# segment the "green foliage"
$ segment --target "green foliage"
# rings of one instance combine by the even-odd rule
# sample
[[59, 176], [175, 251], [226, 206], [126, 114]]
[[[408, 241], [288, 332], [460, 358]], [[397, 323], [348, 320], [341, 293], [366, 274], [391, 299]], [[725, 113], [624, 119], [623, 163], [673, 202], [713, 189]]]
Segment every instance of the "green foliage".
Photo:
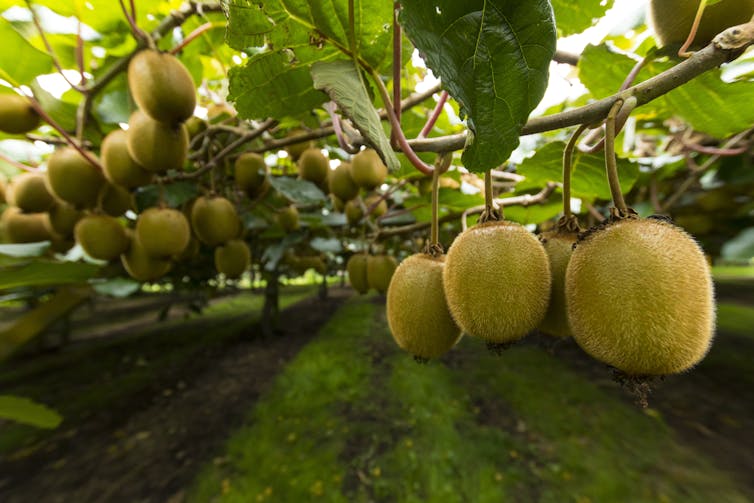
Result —
[[50, 286], [68, 284], [82, 283], [95, 276], [100, 269], [100, 266], [86, 263], [66, 262], [60, 262], [44, 259], [37, 259], [17, 266], [0, 268], [0, 290], [22, 287], [39, 286]]
[[272, 187], [286, 197], [292, 203], [304, 205], [318, 204], [324, 202], [326, 198], [325, 194], [312, 182], [305, 180], [286, 177], [273, 177], [269, 179]]
[[52, 72], [52, 60], [50, 56], [34, 47], [18, 32], [14, 29], [10, 22], [5, 19], [0, 19], [0, 38], [3, 42], [3, 49], [0, 53], [0, 78], [5, 80], [15, 85], [28, 85], [36, 76]]
[[590, 0], [581, 0], [577, 1], [567, 0], [552, 0], [551, 2], [553, 7], [556, 25], [559, 36], [567, 36], [581, 32], [593, 25], [596, 20], [603, 16], [608, 9], [612, 7], [614, 1]]
[[0, 395], [0, 419], [10, 420], [19, 423], [46, 429], [56, 429], [63, 420], [59, 413], [43, 405], [23, 397], [8, 395]]

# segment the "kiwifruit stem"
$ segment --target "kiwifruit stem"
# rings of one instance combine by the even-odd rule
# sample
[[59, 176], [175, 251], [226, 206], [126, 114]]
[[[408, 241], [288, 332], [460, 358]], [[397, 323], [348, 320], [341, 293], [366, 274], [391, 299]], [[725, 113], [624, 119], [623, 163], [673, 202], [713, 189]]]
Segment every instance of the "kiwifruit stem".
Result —
[[498, 221], [503, 219], [503, 210], [501, 206], [499, 210], [495, 207], [493, 191], [491, 170], [487, 170], [485, 173], [485, 207], [478, 220], [478, 223], [484, 223], [488, 221]]
[[615, 152], [615, 141], [616, 117], [624, 103], [623, 99], [618, 99], [611, 108], [606, 119], [605, 148], [605, 162], [607, 177], [614, 205], [621, 214], [628, 214], [627, 207], [620, 188], [620, 184], [617, 167], [617, 162]]
[[564, 150], [563, 157], [563, 170], [562, 174], [563, 180], [563, 191], [562, 195], [563, 199], [563, 210], [565, 218], [570, 218], [572, 214], [570, 201], [571, 197], [571, 175], [573, 159], [573, 151], [578, 140], [588, 126], [585, 124], [581, 124], [571, 136]]
[[687, 50], [693, 42], [695, 37], [702, 17], [708, 0], [701, 0], [698, 7], [693, 23], [688, 36], [684, 43], [678, 51], [678, 55], [681, 57], [689, 57], [692, 53]]
[[433, 256], [441, 255], [444, 251], [439, 241], [439, 180], [441, 175], [446, 172], [450, 165], [452, 158], [452, 152], [444, 152], [439, 155], [436, 160], [432, 176], [432, 191], [431, 195], [432, 201], [432, 213], [430, 241], [427, 248], [427, 253]]

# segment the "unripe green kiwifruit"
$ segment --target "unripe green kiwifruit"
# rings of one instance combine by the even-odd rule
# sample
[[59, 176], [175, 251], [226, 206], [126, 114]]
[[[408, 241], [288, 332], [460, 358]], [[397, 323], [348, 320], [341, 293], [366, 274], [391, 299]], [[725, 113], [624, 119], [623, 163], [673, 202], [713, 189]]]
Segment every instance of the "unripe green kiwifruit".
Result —
[[388, 174], [388, 170], [377, 152], [373, 149], [365, 149], [358, 153], [352, 158], [351, 175], [355, 183], [360, 187], [369, 190], [371, 190], [381, 185], [385, 180]]
[[117, 129], [108, 134], [103, 141], [101, 148], [101, 155], [104, 175], [111, 183], [131, 189], [149, 184], [153, 176], [152, 172], [146, 170], [132, 159], [128, 152], [127, 141], [128, 134], [125, 130]]
[[367, 265], [368, 255], [364, 254], [355, 254], [350, 257], [346, 266], [348, 274], [349, 282], [354, 290], [361, 294], [367, 293], [369, 289], [369, 284], [367, 280]]
[[395, 271], [387, 291], [386, 308], [386, 315], [391, 332], [396, 342], [401, 348], [415, 356], [426, 359], [439, 357], [453, 347], [461, 336], [461, 331], [452, 318], [447, 305], [443, 288], [444, 256], [436, 257], [426, 254], [415, 254], [404, 260]]
[[325, 274], [327, 268], [325, 263], [321, 257], [317, 256], [294, 256], [290, 263], [295, 272], [299, 274], [304, 274], [307, 270], [312, 269], [321, 274]]
[[247, 152], [239, 156], [234, 163], [234, 176], [237, 187], [244, 191], [249, 197], [254, 198], [266, 190], [269, 186], [268, 173], [268, 169], [263, 157], [259, 154]]
[[367, 282], [370, 288], [374, 289], [382, 294], [387, 292], [391, 279], [397, 267], [397, 262], [394, 257], [387, 255], [375, 255], [367, 257]]
[[207, 121], [196, 116], [193, 116], [186, 120], [185, 125], [190, 138], [193, 139], [197, 135], [207, 129]]
[[368, 211], [373, 205], [377, 205], [371, 210], [370, 215], [371, 218], [376, 219], [380, 217], [386, 213], [388, 208], [386, 200], [378, 194], [374, 194], [367, 197], [364, 202], [365, 206]]
[[351, 176], [351, 164], [343, 161], [337, 168], [329, 173], [328, 183], [330, 192], [343, 201], [349, 201], [358, 195], [359, 189]]
[[346, 216], [347, 220], [350, 225], [355, 225], [359, 223], [364, 216], [364, 212], [361, 206], [361, 201], [357, 198], [348, 201], [345, 205], [344, 212]]
[[345, 208], [345, 202], [333, 194], [330, 194], [330, 198], [332, 202], [333, 206], [333, 209], [338, 212], [343, 212]]
[[85, 208], [92, 208], [96, 206], [99, 193], [105, 182], [105, 178], [101, 170], [93, 165], [76, 150], [70, 146], [57, 149], [50, 157], [47, 166], [47, 179], [48, 187], [54, 196], [80, 209]]
[[327, 157], [323, 155], [320, 149], [312, 147], [303, 151], [297, 162], [299, 174], [302, 179], [310, 181], [318, 185], [327, 180], [329, 169], [329, 161]]
[[78, 221], [74, 230], [75, 239], [89, 256], [96, 259], [108, 261], [115, 259], [127, 251], [129, 244], [129, 239], [123, 226], [114, 217], [103, 215], [87, 215]]
[[134, 111], [129, 120], [129, 128], [127, 132], [127, 149], [132, 159], [146, 170], [155, 173], [163, 173], [169, 170], [182, 170], [186, 160], [189, 143], [188, 132], [183, 124], [171, 125], [156, 121], [141, 111]]
[[44, 212], [51, 208], [54, 203], [54, 199], [48, 190], [46, 184], [46, 176], [42, 173], [38, 173], [26, 172], [16, 176], [12, 179], [13, 201], [15, 205], [25, 212], [30, 213]]
[[22, 213], [20, 209], [14, 206], [8, 206], [2, 214], [2, 222], [6, 239], [12, 243], [30, 243], [50, 240], [51, 236], [45, 224], [46, 218], [46, 213], [34, 213], [28, 214]]
[[221, 197], [202, 196], [196, 199], [191, 210], [191, 223], [195, 234], [202, 243], [213, 247], [239, 237], [241, 230], [240, 220], [234, 206], [228, 199]]
[[[298, 160], [305, 150], [314, 146], [313, 140], [307, 140], [301, 142], [288, 145], [284, 147], [285, 150], [294, 162]], [[291, 138], [308, 133], [305, 129], [299, 128], [295, 128], [288, 131], [285, 138]]]
[[459, 327], [467, 334], [494, 344], [510, 343], [523, 337], [536, 328], [543, 319], [548, 307], [551, 285], [549, 261], [542, 245], [536, 237], [519, 224], [508, 221], [491, 221], [471, 227], [456, 237], [447, 254], [444, 272], [444, 288], [450, 311]]
[[75, 226], [78, 221], [83, 217], [83, 213], [67, 203], [57, 200], [53, 206], [47, 213], [47, 217], [45, 221], [49, 231], [62, 237], [67, 238], [73, 236]]
[[0, 174], [0, 204], [6, 203], [7, 201], [6, 190], [7, 192], [7, 181], [4, 176]]
[[147, 254], [153, 257], [165, 259], [182, 254], [188, 245], [191, 236], [190, 227], [188, 221], [181, 211], [169, 208], [149, 208], [140, 214], [136, 226], [136, 238], [144, 248]]
[[233, 239], [216, 248], [214, 252], [214, 261], [217, 272], [224, 274], [227, 278], [234, 279], [240, 277], [249, 266], [251, 261], [251, 253], [249, 247], [243, 240], [237, 239]]
[[714, 331], [714, 296], [709, 266], [699, 245], [686, 233], [672, 224], [654, 219], [624, 219], [608, 225], [587, 235], [576, 246], [566, 272], [567, 313], [574, 340], [590, 355], [630, 375], [661, 375], [682, 372], [699, 362], [709, 350]]
[[31, 105], [28, 98], [16, 94], [6, 93], [0, 94], [0, 131], [10, 134], [23, 134], [35, 129], [39, 126], [40, 120], [39, 116]]
[[291, 232], [299, 229], [300, 225], [298, 209], [294, 205], [290, 205], [277, 210], [276, 219], [279, 225], [287, 232]]
[[[649, 5], [649, 23], [652, 27], [659, 45], [679, 45], [685, 42], [693, 23], [700, 2], [695, 0], [650, 0]], [[754, 0], [722, 0], [714, 4], [706, 6], [699, 26], [692, 47], [701, 47], [708, 44], [719, 33], [732, 26], [749, 22], [754, 14]]]
[[101, 199], [101, 208], [106, 214], [115, 217], [123, 215], [126, 211], [135, 209], [133, 197], [131, 193], [124, 187], [117, 185], [106, 183], [102, 190]]
[[120, 256], [121, 262], [127, 273], [134, 279], [142, 282], [153, 281], [165, 275], [172, 267], [170, 260], [156, 258], [150, 255], [138, 239], [135, 233], [131, 233], [131, 241], [128, 250]]
[[557, 230], [543, 234], [541, 239], [550, 264], [551, 282], [551, 291], [549, 305], [547, 312], [539, 327], [541, 331], [553, 336], [570, 337], [571, 333], [567, 318], [565, 298], [565, 274], [578, 233], [562, 230]]
[[154, 120], [173, 125], [184, 121], [193, 115], [196, 104], [196, 90], [191, 75], [183, 64], [175, 56], [150, 49], [144, 49], [137, 53], [130, 61], [128, 69], [128, 82], [132, 97], [139, 107]]

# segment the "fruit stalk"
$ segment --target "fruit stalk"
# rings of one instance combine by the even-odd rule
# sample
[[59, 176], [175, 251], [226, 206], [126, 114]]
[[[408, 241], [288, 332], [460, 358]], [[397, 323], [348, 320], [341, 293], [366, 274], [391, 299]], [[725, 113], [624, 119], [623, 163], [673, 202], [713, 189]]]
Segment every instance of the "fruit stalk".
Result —
[[571, 174], [573, 158], [573, 151], [578, 140], [588, 126], [582, 123], [577, 129], [570, 138], [564, 150], [563, 157], [563, 171], [562, 175], [563, 179], [563, 209], [564, 215], [568, 220], [572, 215], [571, 206], [570, 202], [571, 196]]
[[[402, 58], [402, 36], [401, 27], [398, 21], [400, 6], [400, 2], [394, 2], [393, 17], [393, 99], [394, 113], [400, 126], [401, 120], [401, 80]], [[397, 144], [397, 140], [395, 132], [391, 132], [390, 142], [394, 149]]]
[[441, 175], [446, 172], [450, 165], [452, 158], [452, 152], [446, 152], [439, 155], [436, 161], [432, 177], [432, 213], [430, 241], [427, 247], [427, 253], [437, 258], [445, 252], [439, 241], [439, 180]]
[[690, 30], [687, 38], [681, 47], [678, 51], [678, 55], [681, 57], [689, 57], [692, 53], [687, 51], [689, 47], [690, 47], [694, 40], [706, 6], [708, 0], [701, 0], [698, 7], [692, 26]]
[[619, 213], [624, 215], [628, 213], [628, 209], [622, 194], [620, 187], [615, 150], [615, 142], [616, 118], [624, 102], [624, 99], [618, 99], [611, 108], [606, 119], [605, 146], [605, 162], [608, 181], [614, 205]]

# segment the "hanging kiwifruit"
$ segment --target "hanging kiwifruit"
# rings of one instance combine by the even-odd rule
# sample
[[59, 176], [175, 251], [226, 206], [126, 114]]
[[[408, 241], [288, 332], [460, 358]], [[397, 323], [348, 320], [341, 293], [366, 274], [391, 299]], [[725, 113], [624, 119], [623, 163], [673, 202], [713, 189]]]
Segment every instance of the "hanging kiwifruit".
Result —
[[12, 93], [2, 93], [0, 96], [0, 131], [10, 134], [23, 134], [35, 129], [39, 126], [40, 120], [39, 116], [32, 106], [28, 98]]
[[75, 225], [74, 233], [76, 241], [90, 257], [101, 260], [110, 261], [125, 253], [129, 246], [129, 240], [123, 226], [112, 216], [91, 214], [84, 217]]
[[101, 155], [104, 175], [111, 183], [131, 189], [149, 184], [153, 176], [152, 172], [146, 170], [132, 159], [128, 152], [127, 143], [128, 134], [125, 130], [117, 129], [108, 134], [103, 141], [101, 148]]
[[239, 156], [234, 163], [234, 176], [237, 187], [244, 191], [250, 198], [254, 198], [266, 191], [269, 186], [268, 171], [264, 158], [260, 155], [255, 153], [247, 152]]
[[289, 205], [279, 209], [276, 214], [276, 219], [279, 225], [287, 232], [291, 232], [299, 229], [300, 225], [298, 209], [293, 205]]
[[367, 259], [367, 282], [370, 288], [374, 289], [383, 295], [387, 291], [392, 277], [397, 267], [397, 262], [394, 257], [387, 255], [370, 255]]
[[165, 275], [171, 269], [172, 265], [171, 260], [156, 258], [150, 255], [138, 239], [137, 235], [133, 232], [129, 232], [130, 240], [130, 245], [127, 251], [121, 255], [121, 262], [125, 270], [133, 279], [143, 282], [156, 280]]
[[359, 188], [352, 178], [350, 172], [351, 168], [351, 164], [343, 161], [336, 169], [330, 172], [328, 182], [330, 192], [343, 201], [348, 201], [354, 198], [359, 193]]
[[64, 147], [56, 150], [50, 157], [47, 164], [47, 181], [49, 190], [58, 198], [80, 209], [95, 207], [98, 201], [98, 195], [105, 182], [105, 178], [101, 170], [92, 164], [75, 149], [71, 147]]
[[186, 68], [175, 56], [152, 49], [144, 49], [139, 52], [131, 59], [128, 69], [128, 82], [132, 97], [139, 107], [154, 120], [173, 125], [184, 121], [193, 115], [196, 104], [196, 91], [192, 77]]
[[708, 351], [713, 337], [715, 321], [713, 287], [708, 263], [699, 245], [686, 233], [672, 224], [655, 219], [627, 218], [611, 223], [588, 234], [577, 243], [566, 272], [567, 313], [574, 340], [590, 355], [630, 375], [660, 375], [681, 372], [698, 363]]
[[51, 208], [55, 201], [53, 197], [48, 190], [46, 184], [46, 178], [43, 173], [35, 172], [26, 172], [18, 175], [12, 179], [13, 201], [15, 205], [25, 212], [30, 213], [44, 212]]
[[[284, 147], [285, 150], [294, 162], [298, 160], [305, 150], [314, 146], [313, 140], [306, 140], [301, 142], [288, 145]], [[285, 138], [291, 138], [306, 134], [308, 132], [301, 128], [295, 128], [288, 131]]]
[[[660, 46], [682, 44], [688, 36], [697, 12], [699, 1], [685, 0], [650, 0], [648, 18]], [[732, 26], [749, 22], [754, 14], [754, 0], [723, 0], [706, 6], [699, 26], [692, 47], [702, 47], [708, 44], [719, 33]]]
[[364, 212], [362, 208], [362, 203], [359, 198], [357, 198], [347, 201], [343, 210], [347, 220], [350, 225], [355, 225], [359, 223], [364, 216]]
[[558, 229], [541, 235], [541, 240], [549, 260], [551, 277], [551, 292], [548, 310], [539, 326], [541, 331], [550, 335], [564, 337], [569, 337], [571, 332], [568, 324], [565, 301], [565, 274], [578, 233], [562, 229]]
[[508, 221], [489, 221], [469, 228], [457, 237], [448, 251], [444, 272], [444, 286], [449, 308], [457, 324], [464, 332], [493, 344], [503, 344], [515, 341], [523, 337], [538, 326], [547, 311], [551, 284], [548, 258], [541, 243], [521, 225]]
[[139, 215], [136, 226], [136, 237], [149, 255], [156, 258], [166, 259], [170, 257], [180, 255], [187, 247], [191, 236], [190, 227], [188, 221], [181, 211], [169, 208], [148, 208]]
[[51, 235], [45, 223], [47, 217], [45, 213], [32, 213], [28, 214], [22, 213], [20, 209], [14, 206], [8, 206], [2, 214], [2, 226], [4, 229], [6, 239], [12, 243], [29, 243], [51, 240]]
[[367, 265], [368, 255], [364, 254], [356, 254], [351, 256], [347, 263], [347, 269], [349, 281], [353, 289], [362, 294], [368, 293], [369, 288], [369, 284], [367, 280]]
[[123, 215], [126, 211], [135, 209], [133, 197], [131, 193], [124, 187], [117, 185], [106, 183], [102, 190], [100, 208], [107, 214], [115, 217]]
[[0, 174], [0, 204], [6, 203], [7, 201], [7, 197], [6, 193], [7, 189], [7, 181], [4, 175]]
[[385, 180], [388, 174], [388, 170], [377, 152], [373, 149], [365, 149], [358, 153], [352, 158], [351, 175], [354, 181], [358, 186], [367, 190], [371, 190], [381, 185]]
[[146, 170], [155, 173], [163, 173], [169, 170], [181, 170], [186, 160], [189, 143], [188, 132], [183, 124], [171, 125], [154, 120], [141, 111], [134, 111], [129, 120], [129, 128], [127, 132], [127, 149], [132, 159]]
[[238, 238], [241, 231], [240, 220], [233, 204], [227, 199], [222, 197], [203, 196], [196, 199], [191, 210], [191, 224], [194, 232], [201, 242], [212, 247], [222, 244], [232, 239]]
[[217, 247], [214, 252], [214, 261], [217, 272], [224, 274], [228, 279], [235, 279], [241, 276], [245, 270], [249, 267], [251, 260], [251, 253], [249, 247], [243, 240], [237, 239], [231, 239], [223, 245]]
[[451, 317], [444, 294], [443, 283], [444, 256], [433, 257], [427, 254], [417, 254], [409, 257], [400, 264], [394, 273], [387, 292], [386, 314], [391, 333], [399, 346], [416, 357], [427, 359], [439, 357], [453, 347], [461, 336], [461, 331]]
[[369, 215], [372, 219], [376, 219], [382, 216], [386, 213], [388, 208], [386, 200], [382, 196], [378, 194], [373, 194], [365, 198], [364, 204], [367, 210], [368, 210], [374, 206]]
[[327, 180], [329, 171], [330, 171], [328, 158], [322, 154], [320, 149], [312, 147], [303, 151], [297, 162], [299, 174], [302, 179], [310, 181], [318, 185]]
[[73, 236], [74, 229], [77, 222], [83, 217], [83, 213], [72, 206], [58, 199], [53, 206], [47, 213], [47, 217], [45, 221], [49, 231], [65, 238]]
[[330, 194], [330, 198], [333, 206], [333, 209], [337, 212], [343, 212], [345, 208], [345, 202], [336, 196], [332, 194]]

